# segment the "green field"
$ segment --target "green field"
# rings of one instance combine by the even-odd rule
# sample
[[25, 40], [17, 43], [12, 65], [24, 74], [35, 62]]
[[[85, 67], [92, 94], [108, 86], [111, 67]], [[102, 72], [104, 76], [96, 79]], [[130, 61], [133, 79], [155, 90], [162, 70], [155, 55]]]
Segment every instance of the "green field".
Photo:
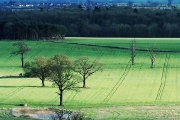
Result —
[[[162, 115], [162, 118], [179, 118], [180, 114], [180, 63], [179, 65], [180, 57], [180, 39], [135, 39], [137, 44], [136, 45], [138, 49], [148, 50], [149, 47], [154, 44], [154, 48], [158, 50], [169, 51], [171, 52], [156, 52], [155, 68], [151, 69], [150, 66], [150, 60], [148, 51], [138, 51], [135, 60], [135, 65], [131, 67], [130, 56], [130, 50], [120, 48], [130, 48], [133, 38], [88, 38], [67, 38], [67, 40], [56, 42], [48, 42], [34, 41], [26, 42], [31, 49], [31, 51], [25, 55], [25, 61], [31, 61], [33, 58], [41, 56], [52, 57], [57, 54], [63, 54], [67, 55], [74, 60], [82, 56], [87, 56], [92, 60], [98, 60], [104, 64], [104, 70], [88, 78], [87, 83], [88, 89], [82, 89], [78, 92], [69, 91], [65, 92], [64, 101], [65, 108], [86, 111], [90, 117], [100, 119], [118, 119], [122, 118], [126, 119], [131, 118], [146, 119], [151, 116], [151, 111], [156, 108], [149, 109], [146, 107], [137, 107], [140, 106], [160, 106], [161, 113], [163, 110], [170, 109], [169, 113]], [[14, 45], [12, 47], [13, 41], [0, 41], [0, 107], [17, 107], [18, 104], [22, 103], [26, 103], [31, 107], [49, 107], [59, 105], [59, 99], [56, 93], [57, 88], [53, 88], [51, 83], [47, 81], [45, 83], [47, 87], [43, 88], [41, 86], [41, 81], [36, 78], [17, 78], [17, 76], [24, 71], [21, 68], [20, 56], [10, 55], [12, 51], [17, 49]], [[154, 113], [153, 117], [159, 120], [159, 116]], [[145, 114], [144, 109], [150, 114], [147, 116], [143, 115]], [[177, 114], [171, 114], [174, 109], [176, 110]], [[138, 114], [138, 109], [143, 111]], [[129, 105], [129, 109], [123, 107]], [[79, 86], [83, 86], [80, 83]]]

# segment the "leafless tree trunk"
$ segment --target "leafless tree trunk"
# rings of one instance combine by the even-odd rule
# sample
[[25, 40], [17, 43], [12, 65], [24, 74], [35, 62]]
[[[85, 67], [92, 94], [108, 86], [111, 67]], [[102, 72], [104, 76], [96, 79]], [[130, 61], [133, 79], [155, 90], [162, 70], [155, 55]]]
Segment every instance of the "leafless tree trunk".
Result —
[[149, 49], [150, 56], [151, 62], [151, 66], [149, 67], [153, 68], [154, 68], [155, 57], [156, 59], [154, 52], [154, 45], [152, 45]]
[[21, 66], [23, 69], [24, 65], [24, 55], [25, 54], [21, 53]]
[[135, 64], [134, 59], [136, 55], [136, 43], [135, 38], [132, 42], [131, 51], [131, 57], [132, 65], [134, 65]]

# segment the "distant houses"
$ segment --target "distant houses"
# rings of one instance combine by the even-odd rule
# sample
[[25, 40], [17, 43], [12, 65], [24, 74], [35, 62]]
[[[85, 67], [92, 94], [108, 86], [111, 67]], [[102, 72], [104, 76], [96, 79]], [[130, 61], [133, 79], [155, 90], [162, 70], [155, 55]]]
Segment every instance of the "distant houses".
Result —
[[144, 3], [138, 2], [131, 2], [133, 1], [126, 3], [128, 2], [113, 2], [113, 1], [102, 3], [104, 2], [93, 2], [90, 0], [89, 1], [91, 2], [76, 2], [78, 3], [71, 1], [73, 2], [63, 2], [61, 1], [60, 3], [56, 2], [55, 3], [49, 2], [43, 2], [35, 3], [37, 2], [32, 3], [28, 2], [18, 2], [12, 1], [10, 0], [9, 2], [5, 2], [1, 4], [0, 5], [0, 9], [3, 10], [15, 10], [26, 9], [31, 10], [43, 8], [46, 9], [60, 8], [69, 7], [78, 7], [78, 5], [81, 5], [83, 10], [92, 9], [94, 9], [96, 7], [106, 8], [115, 5], [121, 7], [130, 7], [140, 9], [140, 8], [151, 9], [180, 9], [180, 2], [178, 3], [172, 3], [171, 7], [170, 5], [169, 7], [167, 3], [151, 2], [142, 2]]

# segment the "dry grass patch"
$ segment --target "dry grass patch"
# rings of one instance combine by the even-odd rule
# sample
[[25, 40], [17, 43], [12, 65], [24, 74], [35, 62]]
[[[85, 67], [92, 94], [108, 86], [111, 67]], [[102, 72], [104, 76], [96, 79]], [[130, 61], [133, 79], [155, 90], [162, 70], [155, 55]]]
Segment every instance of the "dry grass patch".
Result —
[[120, 120], [127, 119], [140, 119], [147, 120], [152, 119], [161, 120], [165, 120], [180, 119], [180, 106], [172, 105], [168, 106], [162, 105], [156, 105], [152, 106], [148, 105], [150, 106], [122, 106], [110, 107], [94, 108], [88, 108], [81, 111], [83, 111], [88, 114], [89, 112], [89, 116], [94, 116], [94, 119], [100, 120], [112, 119], [116, 119]]
[[30, 108], [12, 108], [12, 115], [16, 117], [31, 118], [39, 119], [52, 118], [53, 115], [56, 114], [54, 110], [50, 109], [46, 109], [40, 108], [42, 109]]

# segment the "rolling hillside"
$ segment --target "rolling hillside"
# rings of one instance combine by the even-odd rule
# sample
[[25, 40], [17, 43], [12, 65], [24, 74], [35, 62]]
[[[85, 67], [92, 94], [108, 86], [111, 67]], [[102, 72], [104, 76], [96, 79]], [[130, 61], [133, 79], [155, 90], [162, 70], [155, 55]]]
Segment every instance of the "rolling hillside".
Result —
[[[178, 39], [170, 40], [162, 40], [156, 41], [155, 48], [158, 50], [174, 50], [170, 52], [156, 52], [155, 68], [151, 69], [150, 64], [149, 51], [137, 51], [137, 54], [135, 58], [135, 65], [131, 66], [130, 55], [130, 50], [120, 48], [122, 47], [130, 47], [132, 40], [116, 39], [98, 39], [94, 38], [89, 39], [85, 38], [81, 39], [67, 38], [67, 40], [62, 42], [38, 42], [36, 41], [26, 42], [31, 49], [31, 51], [25, 55], [25, 61], [31, 61], [33, 58], [41, 56], [52, 57], [56, 54], [63, 54], [67, 55], [74, 60], [82, 56], [87, 56], [92, 60], [98, 60], [104, 64], [104, 70], [88, 78], [87, 83], [88, 88], [84, 89], [80, 89], [80, 92], [75, 92], [71, 91], [65, 92], [64, 103], [67, 108], [75, 108], [105, 106], [132, 105], [143, 105], [180, 104], [180, 63], [179, 65], [180, 58], [179, 47], [180, 43]], [[53, 87], [49, 81], [44, 82], [48, 86], [44, 88], [41, 87], [41, 81], [36, 78], [18, 78], [19, 73], [24, 73], [20, 66], [20, 56], [13, 56], [10, 53], [17, 48], [11, 45], [15, 42], [9, 41], [1, 41], [0, 48], [0, 92], [0, 106], [15, 106], [21, 103], [26, 103], [31, 106], [47, 106], [58, 105], [59, 99], [56, 93], [57, 89]], [[137, 48], [148, 50], [149, 45], [154, 44], [154, 40], [143, 40], [137, 39]], [[79, 87], [83, 86], [79, 83]], [[107, 47], [110, 46], [115, 46], [117, 47]]]

